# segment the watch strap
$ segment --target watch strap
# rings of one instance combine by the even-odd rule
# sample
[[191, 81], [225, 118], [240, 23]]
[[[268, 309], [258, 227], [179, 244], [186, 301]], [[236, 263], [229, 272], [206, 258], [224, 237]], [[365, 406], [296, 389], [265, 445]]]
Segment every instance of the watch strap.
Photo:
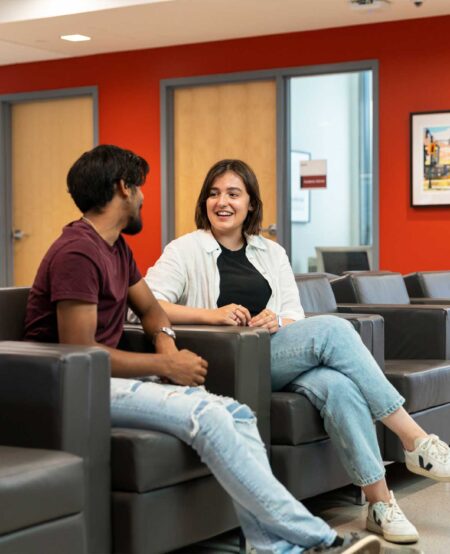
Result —
[[157, 336], [161, 333], [165, 334], [174, 340], [176, 340], [176, 335], [172, 328], [168, 327], [160, 327], [153, 335], [153, 344], [155, 344]]

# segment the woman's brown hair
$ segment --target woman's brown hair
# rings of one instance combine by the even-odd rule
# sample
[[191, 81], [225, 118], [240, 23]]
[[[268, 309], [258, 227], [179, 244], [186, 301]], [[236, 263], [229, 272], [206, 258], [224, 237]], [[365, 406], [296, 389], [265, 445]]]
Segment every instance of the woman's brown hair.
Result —
[[211, 228], [207, 214], [206, 203], [215, 180], [227, 172], [231, 171], [241, 178], [250, 197], [250, 205], [252, 210], [248, 212], [247, 216], [243, 224], [243, 233], [251, 235], [260, 234], [263, 212], [263, 207], [260, 195], [259, 186], [256, 176], [252, 169], [243, 161], [235, 159], [226, 159], [218, 162], [211, 167], [206, 176], [201, 189], [197, 202], [195, 212], [195, 221], [197, 228], [207, 230]]

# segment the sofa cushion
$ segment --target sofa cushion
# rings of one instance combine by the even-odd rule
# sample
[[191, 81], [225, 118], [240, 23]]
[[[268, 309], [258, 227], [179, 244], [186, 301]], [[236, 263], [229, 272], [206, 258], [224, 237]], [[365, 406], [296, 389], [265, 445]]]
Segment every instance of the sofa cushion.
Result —
[[395, 360], [386, 360], [385, 365], [385, 374], [389, 380], [406, 400], [404, 407], [408, 411], [412, 413], [433, 407], [445, 404], [450, 402], [450, 360], [408, 360], [397, 359]]
[[272, 394], [271, 409], [271, 445], [297, 445], [322, 440], [328, 437], [323, 425], [323, 421], [318, 411], [310, 402], [306, 397], [300, 394], [289, 392], [277, 392]]
[[81, 512], [83, 508], [83, 464], [81, 459], [75, 456], [64, 452], [4, 446], [0, 446], [0, 503], [1, 507], [0, 528], [0, 534], [4, 534]]
[[112, 428], [112, 449], [111, 454], [112, 476], [112, 487], [114, 491], [124, 491], [141, 493], [173, 485], [210, 474], [209, 468], [201, 462], [199, 457], [193, 449], [175, 437], [161, 432], [146, 430], [122, 428]]

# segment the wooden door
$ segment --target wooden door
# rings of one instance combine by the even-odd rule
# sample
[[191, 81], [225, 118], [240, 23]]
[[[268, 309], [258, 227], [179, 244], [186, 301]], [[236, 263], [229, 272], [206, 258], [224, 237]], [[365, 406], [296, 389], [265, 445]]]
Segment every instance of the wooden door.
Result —
[[19, 103], [12, 105], [12, 184], [13, 206], [12, 215], [14, 238], [13, 256], [14, 286], [28, 286], [32, 284], [40, 261], [51, 244], [60, 235], [63, 225], [80, 217], [80, 213], [74, 204], [67, 190], [66, 175], [73, 162], [85, 151], [93, 148], [93, 99], [87, 96]]
[[274, 80], [180, 88], [174, 91], [174, 165], [175, 187], [175, 233], [176, 237], [195, 229], [194, 216], [195, 204], [202, 184], [207, 172], [212, 165], [221, 159], [230, 158], [242, 159], [252, 167], [256, 174], [260, 185], [264, 208], [263, 227], [276, 223], [276, 85]]

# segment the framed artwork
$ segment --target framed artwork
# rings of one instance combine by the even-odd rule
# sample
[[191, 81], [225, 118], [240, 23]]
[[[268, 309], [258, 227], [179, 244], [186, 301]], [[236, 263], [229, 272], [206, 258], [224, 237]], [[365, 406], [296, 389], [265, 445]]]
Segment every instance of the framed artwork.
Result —
[[311, 155], [309, 152], [297, 150], [292, 150], [291, 155], [291, 221], [294, 222], [306, 223], [310, 221], [310, 191], [305, 189], [302, 190], [300, 186], [300, 161], [311, 160]]
[[411, 157], [411, 206], [450, 205], [450, 111], [441, 111], [443, 112], [412, 113], [410, 117]]

